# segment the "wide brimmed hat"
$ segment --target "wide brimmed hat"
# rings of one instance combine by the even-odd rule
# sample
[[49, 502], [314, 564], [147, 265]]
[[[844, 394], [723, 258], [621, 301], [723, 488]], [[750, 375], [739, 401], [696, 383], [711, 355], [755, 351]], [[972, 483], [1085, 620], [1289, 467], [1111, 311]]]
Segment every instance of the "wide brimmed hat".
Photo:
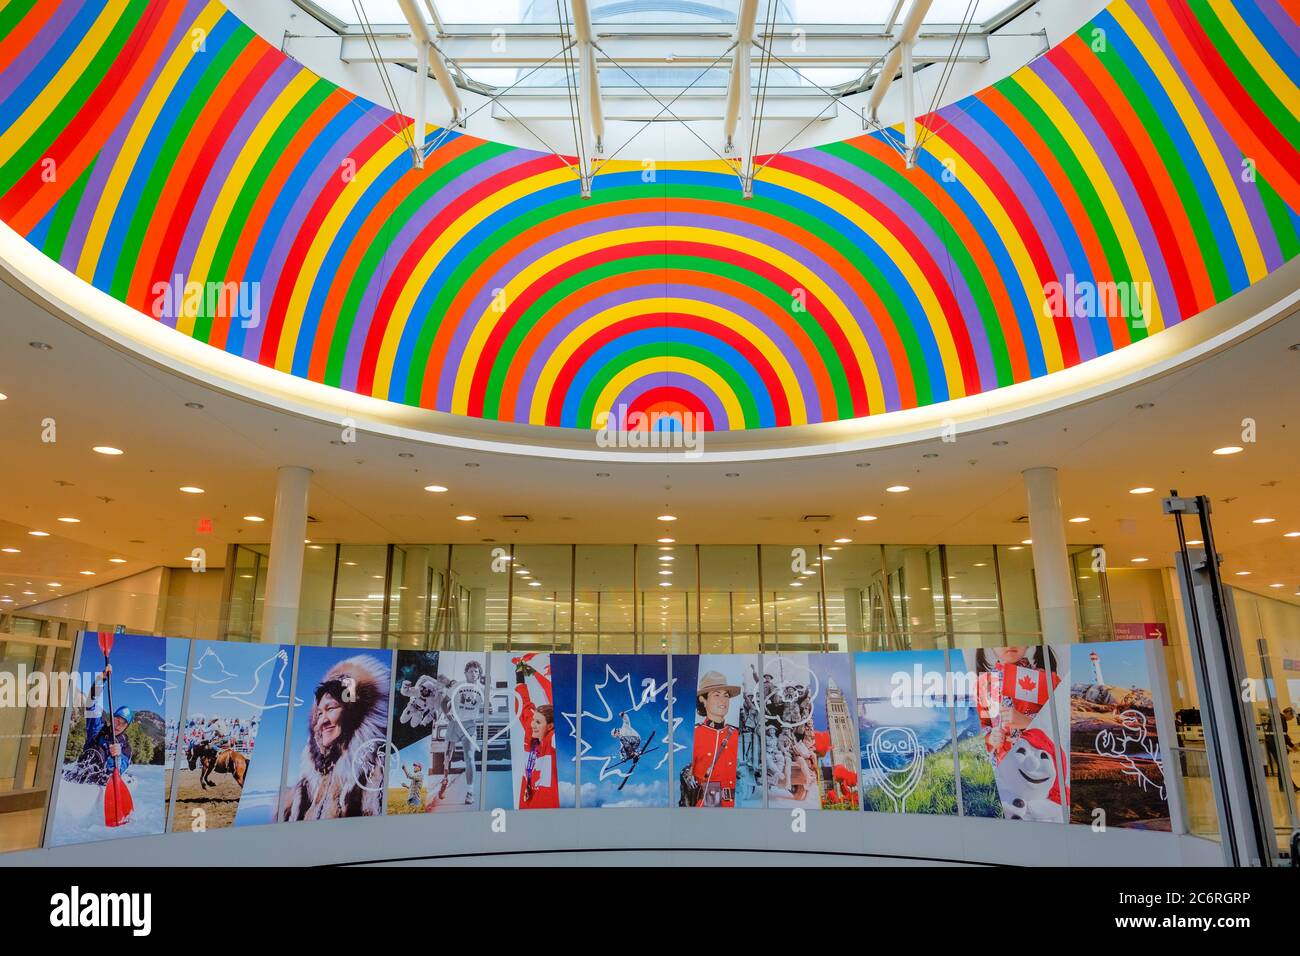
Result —
[[737, 697], [742, 693], [739, 686], [727, 684], [726, 679], [719, 671], [708, 671], [700, 677], [697, 691], [697, 695], [703, 695], [717, 689], [722, 689], [726, 691], [729, 697]]

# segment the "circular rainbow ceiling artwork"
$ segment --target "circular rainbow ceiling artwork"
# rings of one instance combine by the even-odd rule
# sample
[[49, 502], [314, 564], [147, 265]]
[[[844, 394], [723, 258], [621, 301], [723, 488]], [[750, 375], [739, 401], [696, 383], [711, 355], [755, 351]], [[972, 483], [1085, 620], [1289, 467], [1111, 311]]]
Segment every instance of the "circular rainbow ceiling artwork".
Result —
[[412, 406], [506, 422], [592, 429], [610, 410], [695, 412], [715, 431], [828, 422], [917, 407], [1037, 378], [1110, 353], [1225, 301], [1300, 251], [1300, 27], [1296, 4], [1263, 0], [1117, 1], [1075, 34], [1008, 78], [921, 119], [918, 168], [904, 169], [896, 129], [766, 158], [747, 201], [726, 162], [610, 162], [600, 167], [587, 200], [567, 159], [436, 129], [424, 169], [416, 169], [405, 137], [412, 122], [320, 78], [266, 42], [217, 2], [0, 0], [0, 217], [32, 244], [101, 291], [207, 345], [306, 379]]

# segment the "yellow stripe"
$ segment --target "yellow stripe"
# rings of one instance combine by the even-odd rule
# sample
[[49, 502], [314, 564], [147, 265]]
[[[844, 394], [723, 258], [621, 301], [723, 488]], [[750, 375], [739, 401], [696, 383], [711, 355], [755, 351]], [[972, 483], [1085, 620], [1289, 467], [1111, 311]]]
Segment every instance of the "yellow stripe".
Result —
[[[926, 145], [922, 148], [941, 164], [951, 160], [954, 177], [968, 190], [975, 202], [990, 220], [996, 233], [1005, 245], [1030, 304], [1038, 331], [1048, 372], [1059, 371], [1065, 366], [1055, 326], [1046, 311], [1047, 301], [1043, 282], [1039, 277], [1027, 248], [1007, 213], [991, 190], [975, 170], [964, 159], [960, 152], [946, 141], [940, 133], [932, 129], [926, 135]], [[1005, 276], [1004, 281], [1011, 282], [1011, 276]]]
[[[950, 328], [934, 290], [915, 259], [887, 227], [863, 208], [833, 189], [785, 170], [768, 167], [762, 173], [763, 180], [807, 196], [822, 205], [838, 212], [873, 239], [892, 263], [901, 271], [907, 284], [920, 301], [924, 319], [933, 331], [940, 354], [951, 399], [966, 395], [960, 362]], [[895, 318], [895, 326], [921, 322], [922, 316], [903, 315]]]
[[[398, 349], [404, 328], [410, 323], [419, 324], [425, 318], [414, 314], [415, 303], [433, 272], [451, 249], [472, 229], [490, 215], [512, 202], [557, 184], [573, 180], [573, 172], [567, 168], [558, 168], [538, 174], [491, 193], [448, 226], [421, 256], [401, 290], [393, 313], [402, 320], [389, 322], [385, 330], [377, 363], [375, 379], [371, 392], [373, 396], [387, 398]], [[472, 366], [478, 355], [471, 362], [469, 348], [460, 360], [461, 367]]]
[[[595, 404], [593, 414], [598, 421], [602, 414], [609, 415], [619, 394], [634, 381], [650, 374], [678, 373], [700, 382], [716, 395], [723, 407], [728, 419], [726, 429], [742, 429], [745, 425], [744, 416], [739, 400], [727, 382], [714, 370], [696, 361], [669, 356], [657, 356], [634, 363], [616, 374], [602, 391]], [[545, 401], [542, 405], [543, 417], [537, 418], [535, 401], [531, 424], [544, 424]], [[714, 430], [722, 430], [723, 423], [713, 422]]]
[[293, 291], [287, 310], [275, 362], [275, 368], [287, 372], [292, 370], [293, 355], [313, 285], [317, 279], [324, 259], [347, 218], [375, 181], [407, 147], [406, 141], [396, 133], [361, 166], [339, 194], [315, 235], [296, 277]]
[[1261, 247], [1252, 227], [1235, 179], [1206, 124], [1185, 86], [1160, 47], [1140, 20], [1126, 4], [1115, 4], [1112, 9], [1113, 14], [1142, 54], [1176, 109], [1193, 141], [1197, 153], [1205, 165], [1229, 221], [1251, 283], [1268, 274]]
[[[316, 76], [306, 71], [299, 71], [285, 87], [268, 108], [249, 135], [225, 178], [211, 212], [208, 216], [188, 272], [188, 280], [202, 284], [208, 280], [213, 257], [223, 232], [230, 220], [235, 202], [248, 180], [254, 165], [263, 153], [270, 138], [281, 126], [285, 117], [316, 81]], [[186, 311], [178, 316], [176, 330], [192, 335], [197, 317]], [[227, 281], [228, 276], [214, 276], [215, 281]]]
[[1300, 89], [1293, 78], [1280, 68], [1237, 11], [1234, 4], [1220, 0], [1210, 0], [1210, 6], [1253, 69], [1257, 71], [1268, 87], [1283, 103], [1293, 116], [1300, 115]]
[[[848, 307], [818, 275], [802, 263], [774, 248], [743, 236], [696, 227], [676, 226], [657, 226], [613, 230], [573, 242], [533, 262], [509, 280], [502, 292], [507, 303], [514, 301], [535, 283], [568, 261], [602, 249], [640, 242], [669, 241], [693, 242], [731, 249], [769, 263], [775, 268], [786, 273], [802, 288], [823, 303], [850, 343], [856, 360], [863, 372], [871, 408], [884, 408], [884, 394], [878, 367], [863, 333]], [[461, 369], [472, 370], [477, 362], [483, 342], [500, 316], [489, 307], [478, 319], [462, 359]]]
[[[1153, 289], [1151, 270], [1140, 242], [1113, 182], [1092, 145], [1067, 109], [1036, 72], [1022, 71], [1017, 76], [1020, 85], [1047, 115], [1056, 129], [1065, 139], [1073, 155], [1079, 162], [1088, 181], [1097, 193], [1106, 215], [1116, 234], [1133, 281]], [[1145, 317], [1148, 334], [1165, 328], [1158, 297], [1151, 295], [1151, 315]]]
[[99, 52], [128, 5], [126, 0], [110, 0], [71, 55], [46, 86], [7, 130], [0, 134], [0, 167], [8, 162], [22, 145], [27, 142], [48, 119], [74, 84], [85, 72], [95, 55]]
[[[807, 424], [807, 411], [797, 378], [789, 362], [781, 352], [758, 328], [738, 314], [708, 303], [673, 297], [654, 297], [613, 306], [589, 318], [571, 332], [557, 345], [540, 373], [531, 401], [530, 419], [544, 421], [548, 403], [555, 388], [555, 383], [567, 362], [583, 344], [612, 325], [625, 319], [649, 313], [668, 312], [695, 314], [715, 321], [738, 332], [755, 346], [774, 368], [790, 405], [792, 424]], [[468, 395], [475, 365], [464, 364], [457, 378], [452, 413], [468, 415]]]
[[[131, 174], [136, 168], [140, 153], [147, 138], [153, 129], [170, 93], [189, 64], [197, 54], [190, 42], [182, 42], [174, 49], [132, 123], [121, 148], [113, 160], [113, 165], [102, 192], [95, 204], [95, 209], [76, 269], [77, 274], [88, 282], [92, 281], [114, 213], [120, 206], [122, 194]], [[226, 10], [220, 3], [213, 2], [203, 10], [194, 22], [192, 29], [210, 30]]]

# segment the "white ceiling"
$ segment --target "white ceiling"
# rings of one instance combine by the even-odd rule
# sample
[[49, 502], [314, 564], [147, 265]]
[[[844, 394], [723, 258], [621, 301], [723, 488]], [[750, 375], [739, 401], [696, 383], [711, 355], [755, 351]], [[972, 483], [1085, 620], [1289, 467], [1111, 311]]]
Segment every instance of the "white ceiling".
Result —
[[[1020, 470], [1044, 464], [1060, 468], [1063, 507], [1090, 522], [1068, 527], [1071, 543], [1105, 543], [1112, 567], [1144, 555], [1150, 567], [1169, 565], [1175, 542], [1172, 520], [1160, 512], [1160, 496], [1170, 489], [1213, 497], [1215, 529], [1231, 583], [1291, 599], [1300, 588], [1300, 541], [1282, 535], [1300, 528], [1300, 350], [1299, 314], [1195, 365], [1080, 406], [1002, 428], [872, 452], [737, 464], [592, 464], [451, 449], [361, 433], [355, 445], [332, 445], [338, 430], [208, 389], [107, 345], [0, 286], [0, 458], [0, 547], [19, 547], [21, 554], [0, 553], [0, 585], [42, 578], [65, 585], [60, 594], [159, 564], [179, 567], [194, 547], [205, 547], [211, 568], [222, 565], [226, 543], [268, 541], [277, 465], [312, 467], [311, 538], [319, 542], [651, 542], [666, 530], [654, 517], [666, 511], [679, 516], [669, 532], [683, 543], [815, 543], [846, 535], [859, 543], [1016, 543], [1028, 535]], [[1258, 440], [1237, 456], [1215, 457], [1212, 448], [1241, 442], [1242, 420], [1255, 420]], [[90, 451], [95, 444], [116, 445], [127, 453], [112, 459]], [[42, 441], [43, 420], [54, 419], [57, 441]], [[808, 513], [832, 515], [831, 522], [812, 524], [799, 520]], [[526, 524], [502, 522], [503, 514], [530, 514]], [[910, 484], [909, 494], [887, 494], [885, 486]], [[422, 491], [431, 482], [449, 487], [447, 495]], [[1142, 497], [1127, 492], [1141, 484], [1158, 490]], [[204, 495], [181, 494], [181, 485], [202, 486]], [[250, 513], [269, 519], [260, 525], [241, 520]], [[30, 348], [31, 340], [52, 344], [50, 352]], [[480, 517], [471, 524], [454, 520], [464, 512]], [[865, 512], [880, 518], [868, 524], [853, 520]], [[30, 529], [48, 530], [51, 538], [31, 538]], [[211, 519], [211, 534], [198, 531], [202, 519]], [[79, 517], [79, 524], [60, 524], [59, 516]]]

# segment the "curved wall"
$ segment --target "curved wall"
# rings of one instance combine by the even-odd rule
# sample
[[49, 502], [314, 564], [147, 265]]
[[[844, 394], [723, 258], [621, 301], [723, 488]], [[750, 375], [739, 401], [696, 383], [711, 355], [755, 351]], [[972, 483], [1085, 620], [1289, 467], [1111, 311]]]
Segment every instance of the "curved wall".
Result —
[[[0, 14], [0, 217], [40, 250], [101, 290], [199, 341], [303, 378], [413, 406], [507, 422], [587, 428], [607, 409], [699, 411], [711, 428], [734, 430], [845, 420], [973, 395], [1075, 366], [1172, 326], [1247, 288], [1299, 251], [1300, 31], [1294, 12], [1273, 0], [1176, 4], [1119, 1], [1051, 52], [988, 89], [924, 118], [919, 169], [903, 171], [896, 130], [771, 158], [744, 201], [733, 171], [718, 161], [658, 165], [618, 159], [601, 168], [588, 201], [562, 158], [437, 130], [424, 170], [415, 170], [400, 131], [410, 122], [313, 75], [258, 37], [218, 3], [78, 2], [57, 5], [14, 0]], [[1131, 283], [1141, 307], [1120, 314], [1064, 305], [1053, 284], [1068, 292]], [[239, 283], [254, 311], [187, 307], [188, 283]]]

